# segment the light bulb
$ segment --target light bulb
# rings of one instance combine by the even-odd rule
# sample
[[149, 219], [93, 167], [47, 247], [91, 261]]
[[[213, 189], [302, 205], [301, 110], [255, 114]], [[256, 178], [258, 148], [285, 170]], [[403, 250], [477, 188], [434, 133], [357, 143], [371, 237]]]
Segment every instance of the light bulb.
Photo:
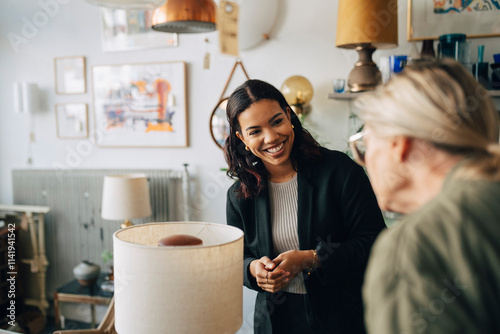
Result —
[[289, 105], [301, 105], [306, 104], [310, 102], [313, 96], [313, 89], [312, 85], [309, 80], [304, 77], [299, 75], [295, 75], [288, 78], [284, 81], [281, 87], [281, 91]]

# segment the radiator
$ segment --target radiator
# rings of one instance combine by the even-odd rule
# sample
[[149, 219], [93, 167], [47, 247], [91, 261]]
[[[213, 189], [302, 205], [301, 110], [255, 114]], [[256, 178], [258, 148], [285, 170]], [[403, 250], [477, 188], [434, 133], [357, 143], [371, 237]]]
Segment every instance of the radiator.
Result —
[[[12, 170], [14, 203], [18, 205], [37, 205], [51, 207], [45, 218], [45, 242], [48, 261], [46, 292], [47, 296], [52, 296], [56, 288], [74, 278], [72, 269], [83, 260], [88, 260], [98, 264], [105, 270], [101, 255], [104, 250], [112, 250], [112, 234], [120, 228], [121, 222], [104, 220], [100, 217], [102, 196], [103, 180], [105, 175], [112, 175], [136, 173], [144, 173], [148, 176], [152, 213], [151, 217], [133, 220], [134, 224], [150, 222], [159, 222], [189, 220], [188, 202], [189, 186], [187, 171], [161, 170], [122, 170], [35, 170]], [[20, 240], [20, 248], [30, 242]], [[23, 251], [30, 253], [29, 249]], [[32, 292], [26, 291], [28, 295]]]

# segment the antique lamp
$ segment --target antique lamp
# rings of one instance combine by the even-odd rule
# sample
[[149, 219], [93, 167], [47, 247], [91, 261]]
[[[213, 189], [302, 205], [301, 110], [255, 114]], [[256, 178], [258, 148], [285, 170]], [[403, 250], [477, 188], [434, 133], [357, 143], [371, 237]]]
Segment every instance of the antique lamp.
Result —
[[217, 6], [213, 0], [167, 0], [164, 4], [153, 12], [152, 23], [152, 29], [163, 32], [180, 33], [197, 33], [208, 32], [216, 30], [216, 22]]
[[291, 107], [294, 112], [301, 118], [308, 114], [311, 110], [311, 106], [309, 104], [313, 96], [314, 91], [312, 85], [308, 79], [302, 76], [298, 75], [294, 75], [286, 79], [283, 83], [281, 87], [281, 91], [285, 98], [287, 102]]
[[[115, 280], [115, 329], [120, 334], [156, 333], [172, 333], [181, 334], [202, 333], [207, 334], [236, 333], [242, 324], [243, 292], [243, 233], [240, 229], [227, 225], [197, 222], [171, 222], [167, 223], [152, 223], [134, 226], [117, 231], [113, 236]], [[159, 240], [180, 236], [202, 239], [202, 245], [159, 247]]]
[[381, 74], [376, 65], [372, 59], [373, 52], [378, 48], [390, 48], [398, 46], [397, 11], [397, 0], [340, 0], [338, 10], [336, 45], [338, 47], [349, 49], [354, 49], [358, 52], [359, 58], [355, 65], [354, 69], [350, 72], [348, 79], [348, 86], [351, 92], [360, 92], [374, 89], [376, 85], [382, 82]]
[[145, 174], [129, 174], [127, 175], [115, 175], [105, 176], [104, 179], [101, 217], [107, 220], [124, 220], [120, 228], [124, 228], [134, 225], [129, 219], [149, 217], [152, 213], [151, 209], [148, 182]]

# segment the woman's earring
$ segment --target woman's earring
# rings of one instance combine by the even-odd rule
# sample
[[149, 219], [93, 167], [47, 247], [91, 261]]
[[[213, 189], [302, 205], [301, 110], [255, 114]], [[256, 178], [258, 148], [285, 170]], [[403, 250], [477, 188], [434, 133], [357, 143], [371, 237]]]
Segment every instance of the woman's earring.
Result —
[[250, 151], [250, 148], [247, 146], [245, 146], [245, 150]]
[[293, 124], [291, 125], [292, 129], [294, 129], [294, 125]]

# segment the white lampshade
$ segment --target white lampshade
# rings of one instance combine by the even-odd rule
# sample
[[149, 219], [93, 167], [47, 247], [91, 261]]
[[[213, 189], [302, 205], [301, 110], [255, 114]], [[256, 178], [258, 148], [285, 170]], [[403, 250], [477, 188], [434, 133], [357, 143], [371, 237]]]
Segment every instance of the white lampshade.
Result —
[[29, 114], [36, 110], [37, 105], [38, 101], [38, 89], [37, 84], [33, 83], [19, 82], [15, 82], [13, 86], [14, 94], [14, 109], [16, 113], [25, 113]]
[[[240, 229], [227, 225], [196, 222], [177, 222], [173, 223], [153, 223], [135, 226], [118, 231], [113, 235], [115, 286], [115, 328], [119, 334], [136, 334], [140, 333], [157, 334], [169, 333], [184, 334], [200, 333], [209, 334], [234, 333], [242, 326], [243, 270], [243, 233]], [[185, 234], [199, 237], [204, 243], [200, 246], [157, 247], [158, 241], [166, 236]]]
[[145, 174], [130, 174], [128, 175], [119, 175], [105, 176], [104, 180], [101, 217], [107, 220], [125, 220], [150, 216], [152, 212], [151, 209], [148, 182]]

